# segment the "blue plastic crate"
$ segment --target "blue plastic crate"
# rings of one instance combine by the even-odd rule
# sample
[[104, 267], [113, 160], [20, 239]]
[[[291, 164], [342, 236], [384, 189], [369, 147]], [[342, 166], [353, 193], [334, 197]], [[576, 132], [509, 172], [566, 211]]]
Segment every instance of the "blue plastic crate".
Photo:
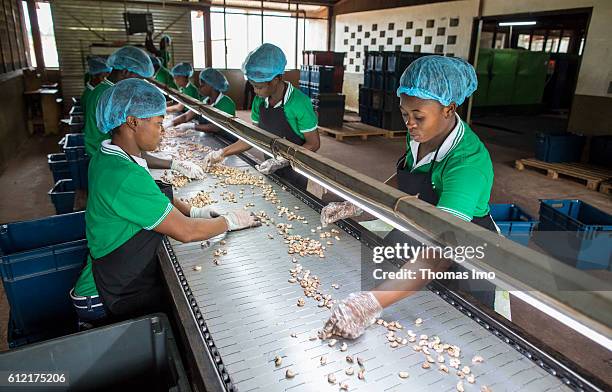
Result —
[[54, 183], [56, 183], [60, 180], [65, 179], [71, 179], [71, 174], [66, 157], [65, 153], [56, 153], [54, 154], [48, 154], [48, 164], [53, 176]]
[[554, 257], [580, 269], [609, 269], [612, 263], [612, 216], [590, 205], [579, 200], [540, 200], [540, 222], [538, 226], [538, 233], [534, 237], [537, 243]]
[[44, 218], [26, 221], [7, 223], [0, 225], [0, 255], [5, 255], [67, 242], [78, 240], [85, 238], [85, 212], [81, 211], [72, 213], [52, 216]]
[[64, 179], [56, 182], [52, 189], [48, 193], [58, 215], [73, 212], [74, 201], [75, 197], [75, 188], [72, 179]]
[[549, 134], [537, 133], [536, 138], [535, 155], [537, 160], [554, 163], [569, 162], [579, 162], [581, 157], [586, 137], [569, 133], [559, 134]]
[[500, 230], [502, 235], [511, 240], [526, 246], [528, 245], [532, 232], [538, 221], [534, 219], [529, 215], [525, 213], [522, 209], [514, 204], [492, 204], [490, 207], [490, 214]]
[[11, 319], [14, 325], [14, 335], [25, 336], [59, 330], [65, 330], [71, 326], [76, 327], [76, 314], [73, 309], [69, 295], [69, 291], [74, 285], [85, 262], [88, 253], [87, 240], [74, 241], [1, 256], [0, 261], [0, 271], [10, 308]]
[[84, 134], [66, 134], [63, 149], [66, 156], [73, 181], [76, 189], [87, 189], [88, 183], [88, 170], [89, 158], [85, 151], [84, 140]]

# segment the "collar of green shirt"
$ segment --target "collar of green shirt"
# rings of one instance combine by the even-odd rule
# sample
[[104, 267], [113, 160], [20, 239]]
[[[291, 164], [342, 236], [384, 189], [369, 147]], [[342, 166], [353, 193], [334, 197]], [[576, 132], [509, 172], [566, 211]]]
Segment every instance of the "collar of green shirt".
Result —
[[[220, 92], [217, 98], [213, 104], [212, 102], [212, 106], [214, 106], [218, 104], [222, 98], [223, 98], [224, 94]], [[205, 97], [203, 103], [208, 104], [209, 104], [210, 98], [211, 97]]]
[[[287, 85], [287, 89], [284, 96], [282, 103], [286, 104], [290, 97], [293, 92], [294, 88], [291, 83], [290, 83], [286, 81], [285, 82]], [[266, 97], [264, 101], [266, 109], [269, 105], [269, 97]], [[279, 101], [273, 108], [277, 108], [281, 106], [281, 101]]]
[[[101, 146], [100, 151], [108, 155], [113, 155], [118, 156], [126, 160], [131, 161], [130, 157], [124, 150], [117, 146], [111, 143], [111, 139], [107, 139], [102, 142]], [[149, 172], [149, 169], [146, 160], [140, 157], [135, 156], [131, 156], [136, 163], [140, 166], [144, 168]]]
[[[440, 147], [436, 158], [436, 162], [442, 161], [458, 144], [461, 140], [464, 134], [464, 126], [462, 121], [458, 114], [455, 114], [457, 121], [456, 125], [449, 135], [445, 139]], [[410, 148], [414, 163], [412, 170], [424, 165], [431, 163], [435, 152], [434, 150], [421, 159], [421, 161], [417, 162], [417, 156], [420, 143], [410, 139]]]

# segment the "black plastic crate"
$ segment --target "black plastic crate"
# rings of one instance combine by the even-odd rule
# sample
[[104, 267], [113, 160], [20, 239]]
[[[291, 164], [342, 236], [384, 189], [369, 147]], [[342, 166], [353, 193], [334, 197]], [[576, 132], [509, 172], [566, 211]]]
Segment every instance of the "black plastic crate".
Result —
[[300, 82], [304, 82], [308, 84], [310, 83], [310, 66], [306, 65], [302, 65], [300, 69]]
[[309, 83], [305, 82], [300, 80], [299, 84], [299, 88], [305, 95], [310, 97], [311, 93], [310, 91], [310, 87]]
[[589, 162], [595, 165], [603, 166], [608, 167], [612, 167], [612, 136], [596, 136], [592, 137], [590, 147]]
[[398, 111], [399, 110], [400, 98], [398, 97], [397, 96], [395, 92], [386, 92], [384, 97], [384, 101], [383, 110], [386, 112]]
[[343, 125], [344, 107], [319, 107], [321, 106], [315, 108], [318, 116], [318, 125], [326, 127], [340, 128]]
[[382, 120], [382, 128], [395, 131], [407, 130], [406, 126], [400, 111], [399, 109], [389, 112], [384, 112]]
[[325, 108], [334, 108], [339, 107], [344, 108], [345, 104], [345, 96], [340, 94], [332, 93], [319, 93], [315, 95], [314, 94], [311, 100], [314, 106]]
[[367, 124], [369, 123], [369, 106], [363, 105], [359, 105], [359, 114], [362, 123]]
[[379, 110], [383, 110], [385, 94], [383, 90], [372, 90], [372, 100], [371, 105], [372, 109]]
[[399, 86], [400, 79], [399, 75], [389, 73], [385, 73], [384, 78], [384, 87], [387, 92], [389, 92], [396, 93]]
[[364, 58], [365, 70], [368, 71], [374, 71], [375, 69], [375, 59], [377, 56], [379, 52], [375, 51], [366, 51], [364, 54]]
[[68, 388], [74, 391], [94, 390], [99, 391], [138, 390], [187, 392], [191, 389], [169, 321], [164, 314], [159, 313], [90, 330], [5, 352], [0, 354], [0, 370], [6, 372], [32, 372], [44, 369], [66, 374], [67, 382], [62, 390]]
[[419, 58], [430, 54], [426, 53], [420, 53], [408, 52], [394, 51], [392, 52], [386, 52], [386, 66], [385, 70], [390, 73], [396, 74], [399, 77], [410, 64], [415, 60]]
[[[387, 60], [386, 62], [387, 57], [385, 52], [381, 52], [375, 51], [377, 52], [368, 52], [369, 56], [372, 58], [371, 63], [373, 67], [371, 69], [375, 71], [381, 72], [386, 70]], [[370, 57], [368, 57], [369, 61]]]
[[48, 193], [50, 198], [55, 207], [56, 213], [58, 215], [73, 212], [74, 201], [75, 197], [75, 189], [74, 184], [72, 179], [63, 179], [56, 182], [52, 189]]
[[371, 106], [372, 102], [372, 89], [365, 87], [360, 87], [359, 94], [359, 105], [370, 106]]
[[311, 67], [310, 74], [310, 85], [315, 88], [321, 93], [330, 93], [334, 92], [334, 67], [328, 66], [315, 66], [317, 65]]
[[539, 133], [536, 136], [535, 155], [536, 159], [547, 162], [559, 163], [564, 162], [579, 162], [581, 157], [586, 137], [570, 133], [549, 134]]
[[65, 137], [65, 142], [63, 147], [68, 163], [69, 168], [71, 172], [71, 177], [74, 182], [75, 189], [87, 189], [88, 183], [88, 171], [89, 157], [86, 153], [84, 143], [84, 134], [67, 134]]
[[369, 114], [369, 123], [367, 124], [377, 127], [381, 128], [382, 127], [383, 113], [382, 111], [373, 109], [370, 109]]

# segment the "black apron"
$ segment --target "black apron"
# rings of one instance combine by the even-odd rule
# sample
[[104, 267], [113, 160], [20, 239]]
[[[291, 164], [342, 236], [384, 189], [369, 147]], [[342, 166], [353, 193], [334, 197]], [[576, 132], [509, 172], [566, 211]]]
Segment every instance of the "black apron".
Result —
[[[266, 106], [264, 100], [260, 105], [260, 110], [259, 127], [277, 136], [284, 138], [293, 143], [302, 146], [305, 142], [292, 129], [286, 118], [284, 111], [284, 98], [279, 107], [274, 108]], [[277, 170], [275, 174], [286, 180], [297, 188], [305, 191], [307, 187], [307, 178], [294, 171], [290, 166]], [[285, 92], [287, 87], [285, 85]]]
[[[163, 235], [152, 230], [143, 229], [111, 253], [96, 259], [90, 254], [92, 261], [92, 268], [95, 284], [110, 318], [129, 318], [164, 310], [165, 297], [157, 257], [157, 250], [162, 241]], [[167, 197], [172, 201], [172, 185], [156, 180], [156, 183]], [[133, 158], [128, 154], [131, 160], [137, 165]]]
[[[406, 153], [401, 157], [396, 164], [398, 189], [410, 195], [417, 195], [419, 199], [433, 205], [438, 205], [439, 197], [435, 191], [435, 186], [432, 180], [432, 175], [439, 149], [439, 146], [436, 150], [428, 172], [411, 172], [405, 168], [405, 163]], [[466, 291], [480, 302], [493, 309], [495, 297], [495, 286], [484, 280], [473, 281], [469, 280], [453, 280], [445, 283], [452, 289]], [[401, 243], [399, 244], [407, 243], [419, 246], [406, 235], [397, 229], [393, 229], [385, 238], [385, 242], [394, 244]], [[497, 228], [490, 214], [480, 217], [474, 217], [471, 222], [479, 226], [497, 233]], [[450, 270], [458, 270], [462, 268], [453, 264]]]

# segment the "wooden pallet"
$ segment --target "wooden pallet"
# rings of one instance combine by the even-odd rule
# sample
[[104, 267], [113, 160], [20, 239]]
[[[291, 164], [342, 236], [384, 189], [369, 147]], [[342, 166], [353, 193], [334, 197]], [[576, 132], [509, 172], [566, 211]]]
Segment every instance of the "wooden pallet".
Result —
[[387, 134], [386, 133], [385, 137], [390, 139], [399, 138], [406, 138], [407, 132], [406, 130], [396, 131], [390, 130], [386, 130]]
[[515, 162], [515, 167], [519, 170], [523, 170], [527, 167], [546, 171], [548, 177], [554, 179], [558, 179], [559, 175], [565, 176], [584, 181], [586, 181], [586, 187], [591, 190], [597, 191], [601, 183], [612, 178], [612, 170], [580, 163], [550, 163], [541, 161], [534, 159], [520, 159]]
[[612, 181], [606, 181], [600, 185], [599, 191], [604, 194], [612, 196]]
[[386, 131], [381, 129], [364, 124], [356, 122], [349, 123], [345, 123], [342, 128], [328, 128], [319, 126], [318, 129], [320, 133], [326, 134], [335, 137], [337, 141], [342, 141], [346, 138], [351, 137], [358, 137], [362, 140], [366, 140], [372, 136], [384, 136]]

